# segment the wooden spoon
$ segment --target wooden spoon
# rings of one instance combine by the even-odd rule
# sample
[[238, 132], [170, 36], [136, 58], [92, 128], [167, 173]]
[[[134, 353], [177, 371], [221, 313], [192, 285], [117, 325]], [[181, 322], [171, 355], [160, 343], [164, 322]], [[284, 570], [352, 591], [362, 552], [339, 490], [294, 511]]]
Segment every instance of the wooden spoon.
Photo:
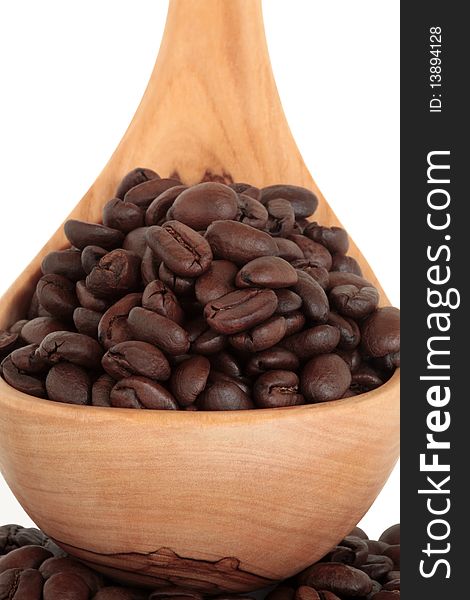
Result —
[[[125, 580], [153, 585], [178, 582], [208, 592], [250, 590], [289, 576], [321, 557], [359, 521], [379, 492], [398, 458], [399, 398], [399, 371], [388, 382], [373, 392], [342, 401], [284, 409], [210, 413], [123, 410], [63, 405], [26, 396], [0, 380], [0, 469], [15, 495], [33, 520], [68, 551]], [[261, 186], [284, 182], [307, 186], [319, 196], [319, 206], [314, 219], [328, 226], [340, 224], [310, 175], [293, 140], [281, 106], [268, 57], [260, 0], [171, 0], [165, 32], [153, 74], [133, 121], [106, 167], [70, 216], [99, 222], [102, 208], [125, 173], [136, 166], [151, 167], [165, 177], [175, 173], [188, 184], [207, 179], [246, 181]], [[47, 253], [67, 245], [61, 228], [6, 293], [0, 304], [0, 327], [5, 327], [22, 317], [38, 278], [41, 259]], [[349, 253], [359, 261], [365, 276], [380, 290], [382, 304], [389, 303], [377, 279], [353, 242]]]

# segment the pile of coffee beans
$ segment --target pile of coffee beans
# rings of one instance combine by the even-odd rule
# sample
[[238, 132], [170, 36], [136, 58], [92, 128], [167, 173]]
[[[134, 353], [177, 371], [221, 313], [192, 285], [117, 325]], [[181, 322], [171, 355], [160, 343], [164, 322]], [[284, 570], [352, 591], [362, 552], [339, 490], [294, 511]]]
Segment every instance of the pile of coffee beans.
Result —
[[[17, 525], [6, 525], [0, 528], [0, 600], [117, 600], [205, 600], [201, 593], [173, 586], [151, 591], [125, 587], [105, 578], [77, 560], [67, 556], [39, 530], [23, 528]], [[356, 528], [320, 561], [309, 567], [293, 578], [281, 583], [267, 594], [266, 600], [400, 600], [400, 525], [395, 525], [385, 530], [378, 541], [369, 540], [362, 529]], [[248, 596], [211, 596], [215, 600], [254, 600]]]
[[176, 179], [163, 179], [150, 169], [137, 168], [126, 175], [103, 210], [103, 224], [69, 220], [64, 231], [72, 247], [47, 254], [27, 318], [0, 332], [1, 374], [10, 385], [30, 395], [71, 404], [129, 408], [204, 410], [228, 410], [282, 407], [335, 400], [373, 390], [389, 379], [400, 360], [399, 311], [392, 307], [379, 307], [379, 291], [363, 277], [356, 259], [347, 255], [349, 240], [345, 230], [307, 221], [319, 204], [312, 191], [293, 185], [274, 185], [260, 189], [249, 184], [206, 182], [188, 187]]

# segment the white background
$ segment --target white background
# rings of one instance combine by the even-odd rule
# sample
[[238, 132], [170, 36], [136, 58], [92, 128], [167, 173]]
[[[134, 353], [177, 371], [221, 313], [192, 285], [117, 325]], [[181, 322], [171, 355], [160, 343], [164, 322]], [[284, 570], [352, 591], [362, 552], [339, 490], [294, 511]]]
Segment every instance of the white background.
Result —
[[[74, 3], [55, 0], [0, 2], [0, 182], [0, 294], [4, 292], [82, 196], [106, 162], [131, 119], [148, 80], [163, 31], [167, 2], [160, 0], [82, 0]], [[274, 72], [287, 117], [306, 163], [327, 199], [369, 261], [393, 304], [399, 305], [399, 0], [329, 0], [264, 0], [265, 23]], [[399, 520], [399, 477], [397, 468], [362, 524], [373, 537], [387, 526]], [[0, 523], [17, 522], [25, 525], [31, 522], [0, 477]]]

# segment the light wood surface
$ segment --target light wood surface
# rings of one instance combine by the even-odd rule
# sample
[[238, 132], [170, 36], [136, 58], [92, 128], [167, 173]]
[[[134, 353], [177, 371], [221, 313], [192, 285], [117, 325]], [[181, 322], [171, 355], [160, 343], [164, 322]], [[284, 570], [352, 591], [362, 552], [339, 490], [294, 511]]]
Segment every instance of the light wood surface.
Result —
[[[89, 408], [64, 405], [25, 396], [0, 380], [0, 465], [3, 475], [25, 510], [42, 529], [73, 553], [126, 579], [149, 583], [184, 583], [207, 591], [252, 589], [293, 574], [318, 558], [355, 525], [379, 493], [399, 455], [399, 371], [382, 388], [361, 396], [328, 404], [235, 413], [198, 413]], [[152, 77], [132, 123], [106, 167], [72, 214], [76, 217], [96, 222], [122, 176], [137, 165], [153, 168], [164, 177], [176, 173], [188, 184], [210, 177], [228, 181], [247, 181], [260, 186], [284, 182], [307, 186], [318, 194], [320, 203], [314, 219], [331, 226], [339, 223], [309, 174], [292, 137], [279, 100], [268, 56], [259, 0], [171, 0], [166, 29]], [[0, 306], [0, 328], [21, 317], [38, 276], [40, 260], [47, 252], [67, 245], [60, 229], [3, 297]], [[388, 302], [367, 262], [352, 242], [351, 254], [358, 259], [367, 278], [380, 288], [382, 305]]]

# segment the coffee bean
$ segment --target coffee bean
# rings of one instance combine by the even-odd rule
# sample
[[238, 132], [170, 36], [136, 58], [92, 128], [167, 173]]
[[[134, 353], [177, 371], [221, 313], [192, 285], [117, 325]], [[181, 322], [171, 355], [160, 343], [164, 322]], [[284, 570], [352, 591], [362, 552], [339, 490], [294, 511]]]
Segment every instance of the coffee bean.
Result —
[[236, 218], [240, 222], [255, 228], [258, 229], [264, 229], [268, 221], [268, 212], [264, 205], [255, 198], [245, 193], [240, 193], [238, 196], [238, 210]]
[[227, 383], [235, 385], [247, 395], [251, 398], [251, 386], [249, 381], [245, 378], [240, 376], [238, 377], [233, 377], [224, 373], [215, 370], [211, 368], [208, 380], [207, 388], [217, 383], [227, 384]]
[[81, 280], [76, 283], [76, 293], [80, 306], [89, 310], [92, 310], [96, 312], [104, 312], [109, 306], [110, 302], [110, 298], [100, 298], [94, 295], [87, 287], [85, 281]]
[[261, 256], [277, 256], [277, 246], [275, 241], [269, 234], [242, 223], [231, 221], [214, 221], [207, 229], [206, 238], [210, 245], [215, 257], [229, 260], [239, 265], [243, 265], [247, 262]]
[[400, 544], [393, 544], [395, 545], [390, 545], [385, 549], [383, 550], [382, 554], [392, 560], [394, 569], [400, 569]]
[[217, 382], [210, 385], [198, 399], [198, 405], [199, 409], [204, 411], [221, 410], [242, 410], [255, 408], [248, 394], [243, 391], [237, 384], [227, 381], [224, 382]]
[[27, 322], [22, 329], [21, 338], [28, 344], [40, 344], [46, 335], [55, 331], [63, 331], [68, 329], [68, 326], [61, 321], [53, 317], [38, 317]]
[[149, 343], [138, 341], [126, 341], [115, 345], [108, 350], [104, 355], [102, 359], [102, 365], [105, 371], [114, 378], [118, 380], [136, 375], [162, 381], [169, 379], [171, 371], [168, 361], [162, 352], [157, 348]]
[[329, 591], [340, 596], [352, 597], [365, 596], [371, 591], [372, 583], [369, 577], [363, 572], [354, 567], [339, 563], [318, 563], [308, 568], [298, 575], [299, 584], [306, 585], [319, 589]]
[[178, 406], [174, 398], [164, 387], [152, 380], [144, 377], [134, 376], [119, 380], [111, 391], [110, 398], [112, 406], [120, 408], [154, 409], [177, 410]]
[[146, 210], [145, 217], [145, 223], [147, 226], [156, 225], [160, 225], [164, 221], [166, 213], [171, 207], [176, 199], [184, 190], [189, 189], [184, 185], [178, 185], [167, 189], [154, 199]]
[[125, 201], [132, 203], [142, 208], [147, 209], [154, 199], [156, 198], [165, 191], [175, 186], [181, 185], [180, 180], [173, 179], [153, 178], [138, 184], [134, 186], [125, 193], [124, 198]]
[[360, 289], [364, 287], [373, 287], [373, 285], [364, 278], [353, 273], [348, 272], [334, 271], [329, 272], [329, 280], [327, 290], [328, 291], [336, 287], [346, 285], [351, 285], [355, 286]]
[[54, 274], [61, 275], [72, 281], [76, 281], [83, 278], [84, 274], [81, 259], [81, 254], [80, 250], [70, 249], [52, 252], [45, 256], [41, 264], [41, 270], [43, 274]]
[[206, 239], [186, 225], [176, 220], [166, 222], [163, 226], [153, 226], [148, 229], [146, 238], [148, 244], [156, 256], [165, 263], [172, 272], [182, 277], [196, 277], [207, 271], [212, 261], [212, 251]]
[[281, 341], [284, 337], [286, 333], [286, 323], [285, 318], [279, 315], [275, 315], [248, 331], [242, 331], [229, 337], [229, 343], [238, 350], [251, 353], [266, 350], [272, 347]]
[[297, 271], [284, 259], [277, 257], [260, 257], [245, 264], [238, 272], [236, 278], [236, 285], [239, 287], [257, 287], [278, 288], [288, 288], [296, 285], [298, 281]]
[[366, 562], [359, 567], [364, 572], [368, 574], [370, 578], [377, 580], [381, 580], [385, 575], [393, 569], [393, 561], [389, 558], [385, 556], [372, 555], [368, 555]]
[[43, 593], [43, 600], [57, 600], [66, 598], [68, 600], [89, 600], [89, 589], [85, 582], [77, 575], [73, 573], [59, 572], [50, 577], [44, 584]]
[[324, 323], [327, 321], [329, 313], [329, 302], [325, 292], [322, 288], [312, 277], [297, 269], [298, 281], [292, 288], [302, 299], [303, 303], [303, 311], [306, 316], [313, 321]]
[[31, 344], [18, 348], [12, 352], [9, 357], [16, 368], [20, 371], [29, 374], [41, 374], [46, 372], [49, 368], [49, 363], [40, 357], [36, 351], [40, 345], [36, 344]]
[[126, 174], [119, 184], [114, 195], [119, 198], [124, 198], [125, 194], [132, 188], [142, 183], [151, 179], [160, 179], [160, 176], [154, 171], [150, 169], [146, 168], [139, 168], [134, 169]]
[[334, 312], [329, 312], [328, 324], [337, 328], [340, 333], [340, 339], [338, 343], [338, 347], [343, 350], [352, 350], [359, 345], [361, 337], [359, 327], [355, 321], [346, 317], [343, 317]]
[[0, 598], [7, 600], [42, 600], [43, 579], [36, 569], [25, 569], [13, 568], [5, 571], [0, 575]]
[[[80, 307], [74, 310], [73, 321], [78, 332], [91, 337], [98, 338], [98, 326], [103, 314], [103, 313]], [[66, 328], [62, 327], [60, 328], [63, 330]]]
[[125, 296], [112, 305], [103, 315], [98, 325], [98, 340], [106, 350], [121, 342], [133, 339], [131, 331], [128, 322], [128, 316], [133, 307], [140, 306], [142, 299], [142, 294], [138, 293], [133, 293]]
[[348, 272], [356, 275], [362, 277], [362, 270], [359, 264], [353, 257], [342, 254], [333, 254], [332, 258], [333, 260], [331, 270], [332, 271]]
[[7, 383], [19, 391], [29, 395], [41, 398], [46, 398], [46, 390], [44, 381], [39, 377], [32, 376], [21, 371], [13, 364], [11, 356], [9, 354], [2, 362], [0, 366], [0, 370], [3, 377]]
[[62, 361], [66, 361], [85, 368], [94, 369], [100, 367], [103, 350], [98, 342], [94, 339], [88, 336], [82, 334], [70, 332], [63, 332], [59, 331], [47, 335], [42, 341], [37, 351], [40, 357], [46, 360], [52, 365]]
[[90, 404], [91, 398], [91, 381], [87, 372], [82, 368], [76, 365], [64, 361], [53, 366], [49, 372], [46, 379], [46, 388], [49, 399], [65, 403], [80, 405]]
[[[400, 591], [401, 583], [399, 578], [397, 579], [389, 580], [384, 584], [383, 589], [385, 591]], [[387, 573], [387, 577], [389, 577], [391, 572]]]
[[208, 359], [202, 356], [193, 356], [184, 361], [173, 370], [171, 381], [171, 389], [180, 406], [185, 407], [195, 402], [198, 397], [205, 389], [210, 370], [210, 363]]
[[45, 560], [53, 556], [50, 551], [38, 545], [27, 545], [13, 550], [7, 554], [0, 557], [0, 574], [10, 569], [18, 568], [25, 569], [29, 568], [34, 569], [38, 568]]
[[153, 281], [159, 278], [159, 269], [161, 261], [155, 257], [151, 249], [147, 247], [144, 253], [141, 264], [141, 275], [143, 284], [146, 286]]
[[136, 229], [135, 229], [127, 234], [122, 244], [122, 248], [127, 251], [136, 254], [141, 260], [144, 255], [147, 248], [147, 244], [146, 235], [149, 227], [141, 227]]
[[351, 389], [357, 393], [364, 393], [374, 389], [382, 385], [384, 381], [374, 369], [365, 363], [361, 363], [354, 371], [352, 374]]
[[345, 230], [339, 227], [325, 227], [320, 225], [316, 222], [310, 222], [304, 230], [304, 235], [316, 242], [321, 244], [328, 249], [331, 254], [339, 253], [344, 255], [348, 251], [349, 245], [349, 241], [347, 233]]
[[97, 246], [109, 250], [119, 247], [125, 237], [121, 231], [98, 224], [81, 221], [72, 219], [67, 221], [64, 225], [64, 232], [71, 245], [81, 250], [88, 246]]
[[271, 370], [259, 376], [255, 383], [253, 388], [254, 400], [257, 406], [263, 408], [276, 408], [304, 404], [304, 398], [299, 392], [299, 378], [294, 372], [282, 370]]
[[178, 276], [172, 271], [162, 262], [160, 265], [158, 273], [159, 277], [173, 292], [179, 296], [187, 296], [192, 294], [195, 284], [196, 279]]
[[300, 586], [296, 591], [294, 596], [295, 600], [322, 600], [319, 594], [316, 590], [311, 587], [307, 586]]
[[367, 540], [368, 554], [371, 554], [380, 555], [388, 548], [388, 544], [385, 543], [380, 541], [374, 540]]
[[103, 207], [103, 224], [108, 227], [121, 231], [126, 234], [135, 229], [144, 225], [144, 210], [132, 203], [119, 198], [113, 198]]
[[307, 402], [325, 402], [341, 398], [348, 388], [351, 382], [351, 374], [347, 365], [337, 354], [324, 354], [312, 358], [305, 366], [301, 375], [301, 390]]
[[247, 375], [256, 376], [268, 371], [274, 370], [293, 371], [297, 370], [299, 366], [299, 359], [294, 353], [281, 347], [276, 346], [255, 354], [250, 358], [246, 366]]
[[190, 351], [193, 353], [204, 355], [212, 355], [221, 352], [227, 346], [227, 338], [222, 334], [212, 329], [204, 321], [204, 329], [198, 333], [191, 342]]
[[398, 591], [390, 591], [382, 590], [375, 594], [371, 597], [371, 600], [400, 600], [400, 592]]
[[176, 356], [185, 354], [188, 352], [190, 344], [189, 338], [187, 333], [180, 325], [168, 318], [143, 308], [135, 307], [129, 312], [128, 322], [132, 332], [136, 339], [153, 344], [168, 354]]
[[229, 187], [223, 184], [215, 182], [206, 182], [192, 186], [180, 194], [172, 205], [172, 218], [183, 223], [196, 230], [205, 230], [212, 222], [220, 220], [232, 220], [236, 218], [238, 210], [238, 200], [236, 192]]
[[110, 296], [122, 295], [129, 292], [135, 291], [139, 287], [140, 264], [140, 259], [135, 253], [120, 249], [112, 251], [105, 255], [93, 269], [86, 279], [86, 286], [89, 291], [96, 296], [106, 298]]
[[210, 363], [212, 368], [223, 373], [232, 377], [238, 378], [242, 377], [242, 366], [240, 363], [233, 355], [226, 351], [222, 351], [213, 356], [209, 357]]
[[304, 254], [304, 258], [308, 260], [312, 266], [322, 267], [329, 271], [332, 265], [332, 258], [330, 252], [322, 245], [302, 235], [296, 234], [289, 235], [290, 240], [297, 244]]
[[260, 289], [246, 289], [232, 292], [218, 299], [208, 303], [205, 307], [204, 311], [204, 315], [210, 327], [221, 333], [228, 334], [233, 334], [250, 329], [260, 323], [269, 318], [275, 311], [277, 307], [277, 298], [275, 294], [272, 290]]
[[286, 332], [285, 337], [288, 337], [302, 330], [306, 322], [305, 316], [299, 311], [292, 311], [294, 312], [287, 313], [283, 315], [286, 323]]
[[309, 217], [314, 213], [318, 205], [318, 199], [314, 193], [307, 189], [299, 186], [282, 184], [278, 184], [262, 188], [261, 191], [261, 203], [266, 204], [270, 199], [281, 198], [289, 201], [293, 208], [296, 218]]
[[340, 336], [338, 329], [329, 325], [319, 325], [297, 333], [286, 338], [281, 342], [281, 346], [298, 356], [302, 360], [308, 359], [315, 355], [331, 353], [335, 349], [339, 342]]
[[361, 528], [357, 526], [353, 528], [353, 529], [349, 534], [349, 536], [357, 537], [361, 539], [367, 540], [369, 539], [367, 533]]
[[55, 274], [49, 274], [41, 277], [37, 285], [36, 290], [39, 302], [48, 312], [55, 317], [67, 319], [71, 319], [74, 311], [78, 304], [78, 300], [75, 291], [75, 284], [63, 276]]
[[396, 524], [386, 529], [380, 536], [379, 540], [390, 545], [400, 545], [400, 524]]
[[379, 296], [377, 290], [373, 287], [366, 287], [358, 288], [353, 285], [342, 285], [331, 289], [329, 293], [329, 299], [331, 303], [341, 315], [352, 318], [357, 319], [363, 318], [376, 310], [379, 300]]
[[374, 357], [382, 357], [388, 354], [399, 352], [400, 346], [400, 314], [398, 309], [391, 307], [383, 307], [374, 312], [361, 324], [362, 348], [366, 355]]
[[295, 216], [293, 208], [289, 201], [281, 198], [273, 198], [265, 203], [268, 214], [268, 220], [266, 225], [266, 229], [273, 237], [288, 237], [293, 231], [295, 220]]
[[369, 554], [369, 549], [367, 543], [360, 538], [353, 536], [346, 536], [328, 555], [328, 559], [332, 562], [338, 562], [356, 567], [359, 567], [366, 562]]
[[87, 275], [92, 271], [94, 267], [98, 265], [100, 259], [107, 254], [107, 250], [98, 246], [87, 246], [82, 250], [81, 257], [81, 262], [84, 273]]
[[170, 319], [179, 324], [183, 323], [184, 313], [176, 296], [171, 289], [159, 280], [154, 280], [147, 285], [142, 296], [142, 306], [147, 309], [157, 313]]
[[278, 305], [275, 313], [284, 315], [296, 310], [300, 309], [302, 305], [302, 299], [299, 295], [292, 291], [284, 288], [274, 290], [278, 300]]
[[19, 333], [13, 333], [4, 330], [0, 330], [0, 357], [4, 356], [10, 353], [15, 347], [18, 341], [19, 337]]
[[309, 261], [305, 261], [309, 265], [301, 266], [294, 265], [309, 275], [325, 290], [328, 289], [329, 281], [329, 273], [324, 267], [311, 266]]
[[116, 382], [111, 376], [106, 374], [100, 376], [95, 382], [92, 387], [92, 398], [91, 402], [93, 406], [107, 407], [111, 406], [110, 399], [110, 393]]
[[[166, 586], [160, 587], [155, 591], [151, 594], [148, 600], [203, 600], [203, 595], [199, 592], [174, 585]], [[236, 600], [237, 596], [233, 596], [233, 599]], [[219, 598], [217, 595], [217, 599]]]
[[15, 322], [8, 330], [8, 332], [4, 332], [3, 330], [0, 330], [0, 338], [1, 340], [2, 332], [5, 333], [16, 334], [20, 335], [23, 327], [28, 321], [28, 319], [19, 319], [21, 320]]
[[148, 595], [144, 592], [139, 590], [114, 586], [108, 586], [98, 591], [92, 600], [147, 600]]
[[232, 262], [225, 260], [213, 260], [207, 271], [198, 277], [195, 283], [195, 294], [198, 301], [203, 305], [223, 296], [236, 289], [235, 284], [235, 278], [239, 268]]

